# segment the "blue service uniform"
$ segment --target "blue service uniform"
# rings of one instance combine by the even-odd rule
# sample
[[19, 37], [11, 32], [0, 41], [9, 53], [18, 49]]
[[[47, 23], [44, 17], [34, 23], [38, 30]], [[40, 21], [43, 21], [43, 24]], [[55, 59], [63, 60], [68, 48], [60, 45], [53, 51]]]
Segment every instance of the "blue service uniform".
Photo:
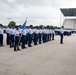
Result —
[[26, 29], [26, 39], [25, 44], [29, 43], [28, 42], [28, 32], [29, 34], [27, 27]]
[[42, 29], [39, 29], [39, 44], [41, 44], [42, 36]]
[[4, 29], [2, 28], [0, 28], [0, 46], [3, 46], [3, 37]]
[[7, 37], [6, 42], [8, 46], [10, 43], [10, 28], [8, 28], [6, 29]]
[[60, 38], [61, 36], [60, 40], [60, 44], [63, 44], [63, 39], [64, 33], [64, 29], [60, 29]]
[[49, 30], [47, 28], [46, 32], [47, 30], [47, 41], [49, 41]]
[[20, 35], [19, 30], [16, 29], [15, 32], [15, 40], [14, 47], [14, 51], [20, 50], [19, 49], [19, 41], [20, 43], [19, 39], [20, 41], [19, 33]]
[[32, 30], [34, 31], [34, 45], [37, 45], [38, 37], [38, 30], [36, 29]]
[[44, 29], [42, 30], [43, 36], [43, 43], [47, 42], [46, 41], [46, 36], [47, 38], [46, 33], [46, 29]]
[[49, 30], [50, 34], [50, 40], [51, 42], [52, 30], [51, 29]]
[[23, 29], [22, 32], [22, 49], [27, 48], [25, 47], [26, 41], [26, 29]]
[[46, 28], [46, 43], [48, 40], [48, 30]]
[[15, 35], [14, 37], [15, 33], [15, 31], [12, 27], [12, 29], [10, 29], [10, 48], [14, 47], [14, 39]]
[[48, 28], [48, 42], [50, 39], [50, 32]]
[[29, 28], [28, 31], [28, 47], [32, 47], [31, 42], [32, 44], [32, 34], [33, 32], [31, 28]]
[[[19, 32], [21, 36], [22, 33], [22, 29], [19, 28]], [[19, 38], [21, 38], [20, 41], [19, 45], [21, 45], [22, 39], [22, 37]]]
[[52, 40], [54, 40], [54, 36], [55, 32], [56, 31], [52, 30]]

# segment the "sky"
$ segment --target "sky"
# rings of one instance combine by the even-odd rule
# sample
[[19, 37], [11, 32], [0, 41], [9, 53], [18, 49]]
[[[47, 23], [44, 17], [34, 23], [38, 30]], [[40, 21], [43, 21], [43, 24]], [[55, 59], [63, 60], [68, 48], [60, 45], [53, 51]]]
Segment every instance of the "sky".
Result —
[[26, 19], [27, 16], [27, 25], [47, 25], [60, 26], [60, 17], [61, 13], [60, 8], [75, 8], [76, 6], [76, 0], [0, 0], [0, 23], [4, 24], [5, 25], [9, 25], [7, 24], [11, 21], [15, 21], [17, 25], [22, 25]]

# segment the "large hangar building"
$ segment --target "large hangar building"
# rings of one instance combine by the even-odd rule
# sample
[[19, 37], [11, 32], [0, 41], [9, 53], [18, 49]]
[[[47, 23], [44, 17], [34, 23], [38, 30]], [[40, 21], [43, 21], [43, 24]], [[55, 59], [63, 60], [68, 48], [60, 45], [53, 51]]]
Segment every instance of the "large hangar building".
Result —
[[65, 28], [72, 29], [76, 29], [76, 8], [63, 8], [61, 9], [60, 9], [64, 17], [63, 23], [62, 24]]

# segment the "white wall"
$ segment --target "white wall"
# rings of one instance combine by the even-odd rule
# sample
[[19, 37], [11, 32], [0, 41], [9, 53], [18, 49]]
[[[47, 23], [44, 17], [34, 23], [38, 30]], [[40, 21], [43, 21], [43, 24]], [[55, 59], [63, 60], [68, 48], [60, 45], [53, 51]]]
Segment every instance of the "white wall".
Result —
[[63, 23], [64, 28], [69, 28], [76, 29], [76, 19], [65, 19]]

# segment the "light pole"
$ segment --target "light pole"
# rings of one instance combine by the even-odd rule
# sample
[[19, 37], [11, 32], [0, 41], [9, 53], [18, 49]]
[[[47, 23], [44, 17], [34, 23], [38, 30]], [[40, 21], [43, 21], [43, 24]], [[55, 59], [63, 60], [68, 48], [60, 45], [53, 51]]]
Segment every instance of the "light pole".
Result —
[[9, 23], [10, 22], [12, 18], [7, 18], [8, 20], [8, 25]]

